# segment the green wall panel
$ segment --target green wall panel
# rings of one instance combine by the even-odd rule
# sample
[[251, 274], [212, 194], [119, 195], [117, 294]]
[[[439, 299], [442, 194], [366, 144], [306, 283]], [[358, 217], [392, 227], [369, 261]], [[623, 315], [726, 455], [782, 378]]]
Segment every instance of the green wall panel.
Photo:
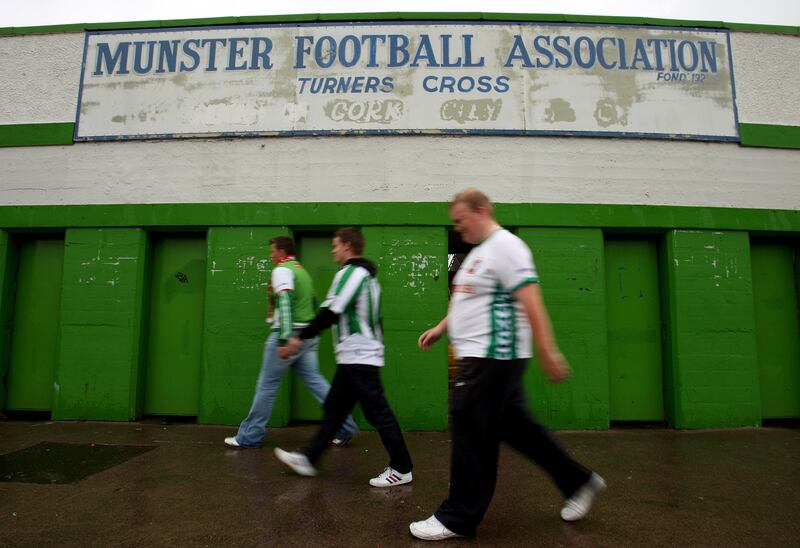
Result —
[[[238, 425], [245, 417], [252, 402], [256, 381], [261, 367], [263, 348], [270, 328], [266, 323], [267, 309], [267, 289], [272, 268], [270, 259], [269, 240], [276, 236], [289, 234], [286, 227], [263, 226], [259, 227], [229, 227], [211, 228], [208, 232], [208, 253], [204, 317], [203, 360], [201, 375], [199, 422], [204, 423]], [[290, 383], [285, 378], [273, 408], [270, 426], [286, 425], [290, 417]]]
[[5, 408], [6, 394], [5, 380], [7, 372], [13, 326], [14, 304], [14, 298], [16, 290], [15, 271], [17, 263], [17, 249], [9, 235], [6, 231], [0, 230], [0, 409]]
[[611, 237], [605, 240], [606, 295], [607, 313], [610, 408], [610, 419], [629, 421], [664, 421], [662, 339], [657, 242], [653, 238]]
[[57, 377], [58, 389], [52, 416], [58, 419], [134, 420], [140, 413], [139, 398], [142, 355], [142, 323], [147, 261], [147, 235], [142, 229], [68, 229], [65, 238], [64, 269], [61, 314], [61, 331]]
[[199, 391], [202, 356], [203, 318], [207, 247], [205, 236], [160, 234], [151, 238], [152, 253], [145, 381], [144, 414], [156, 415], [197, 416], [199, 412]]
[[58, 360], [57, 352], [64, 252], [64, 238], [44, 237], [33, 239], [25, 239], [19, 242], [19, 258], [17, 272], [17, 285], [8, 372], [6, 378], [6, 408], [16, 410], [49, 411], [53, 408], [54, 390], [58, 391], [55, 372]]
[[426, 354], [417, 347], [417, 340], [421, 332], [437, 323], [447, 314], [447, 233], [444, 227], [407, 226], [402, 228], [388, 227], [367, 227], [362, 230], [366, 240], [365, 256], [378, 264], [378, 275], [382, 288], [383, 325], [386, 349], [386, 363], [381, 373], [386, 395], [402, 428], [418, 430], [441, 430], [447, 428], [447, 348], [443, 341]]
[[[318, 304], [323, 301], [334, 277], [340, 266], [335, 263], [331, 254], [331, 234], [325, 235], [310, 235], [298, 237], [299, 249], [299, 259], [312, 277]], [[291, 418], [295, 420], [320, 420], [323, 415], [322, 407], [296, 375], [292, 375]], [[336, 362], [333, 346], [331, 330], [327, 329], [321, 334], [318, 350], [320, 372], [331, 382], [336, 370]]]
[[608, 428], [609, 404], [605, 297], [604, 245], [602, 231], [589, 229], [521, 228], [516, 233], [532, 248], [545, 302], [548, 308], [559, 345], [573, 369], [572, 378], [557, 386], [546, 381], [534, 359], [526, 376], [526, 389], [534, 411], [546, 425], [556, 428]]
[[798, 322], [798, 306], [794, 264], [795, 259], [793, 246], [787, 242], [755, 240], [751, 246], [755, 316], [757, 337], [762, 418], [791, 418], [800, 417], [800, 326]]
[[759, 424], [760, 412], [751, 268], [748, 234], [739, 232], [697, 231], [676, 230], [667, 233], [665, 267], [669, 292], [668, 305], [668, 324], [669, 356], [667, 376], [667, 404], [672, 425], [678, 428], [696, 428], [749, 426]]

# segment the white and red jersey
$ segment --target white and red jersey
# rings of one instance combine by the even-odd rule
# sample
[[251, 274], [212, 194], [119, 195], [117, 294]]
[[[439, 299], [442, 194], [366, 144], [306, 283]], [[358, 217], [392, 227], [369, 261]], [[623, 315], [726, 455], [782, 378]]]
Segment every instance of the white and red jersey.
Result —
[[516, 290], [528, 283], [536, 283], [538, 279], [530, 249], [520, 238], [501, 228], [491, 234], [467, 255], [454, 279], [448, 317], [448, 336], [458, 358], [479, 358], [508, 359], [527, 358], [532, 357], [530, 325], [522, 305], [511, 297]]

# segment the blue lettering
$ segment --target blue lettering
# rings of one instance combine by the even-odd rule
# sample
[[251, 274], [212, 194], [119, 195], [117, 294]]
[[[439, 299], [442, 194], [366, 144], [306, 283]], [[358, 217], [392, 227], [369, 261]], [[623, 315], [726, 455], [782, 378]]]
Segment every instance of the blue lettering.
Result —
[[180, 67], [180, 72], [190, 72], [196, 70], [200, 62], [200, 54], [191, 46], [198, 47], [199, 45], [199, 40], [195, 39], [190, 39], [183, 42], [182, 52], [194, 62], [191, 66], [182, 61]]
[[[130, 74], [127, 67], [128, 53], [131, 42], [120, 42], [117, 46], [113, 57], [108, 43], [97, 43], [97, 59], [95, 71], [92, 74], [96, 76], [104, 74], [102, 69], [104, 60], [108, 74], [114, 74], [115, 70], [117, 74]], [[116, 68], [119, 62], [119, 69]]]
[[[361, 54], [361, 44], [356, 36], [352, 35], [346, 35], [341, 41], [339, 45], [339, 59], [341, 64], [345, 67], [352, 67], [359, 61]], [[350, 59], [347, 59], [348, 47], [347, 48], [348, 43], [352, 44], [351, 47], [352, 51], [352, 55]]]
[[429, 87], [429, 82], [436, 82], [438, 78], [435, 76], [428, 76], [423, 79], [422, 85], [424, 90], [428, 92], [436, 92], [438, 88], [434, 87]]
[[514, 42], [507, 58], [503, 66], [506, 67], [513, 67], [513, 60], [522, 60], [522, 66], [526, 68], [530, 68], [533, 66], [531, 60], [525, 47], [524, 42], [520, 35], [514, 35]]
[[498, 76], [496, 80], [495, 90], [500, 93], [504, 93], [510, 89], [510, 87], [508, 83], [510, 78], [507, 76]]
[[675, 39], [666, 40], [669, 46], [670, 58], [670, 71], [678, 71], [677, 61], [677, 57], [675, 43]]
[[365, 35], [361, 37], [362, 43], [368, 43], [369, 51], [369, 60], [366, 66], [370, 68], [374, 68], [378, 67], [377, 60], [377, 45], [378, 41], [385, 43], [386, 39], [386, 35]]
[[717, 71], [716, 42], [708, 42], [704, 41], [700, 43], [700, 48], [702, 64], [701, 72], [708, 72], [710, 67], [711, 72], [716, 73]]
[[389, 35], [390, 43], [390, 61], [388, 65], [390, 67], [401, 67], [408, 63], [410, 56], [408, 51], [409, 39], [403, 35]]
[[[333, 65], [336, 59], [336, 50], [337, 46], [335, 40], [330, 36], [322, 36], [316, 44], [314, 51], [314, 57], [317, 65], [322, 68], [327, 68]], [[329, 44], [326, 49], [325, 44]]]
[[367, 93], [377, 93], [378, 89], [378, 85], [380, 82], [380, 78], [369, 76], [366, 81], [364, 92]]
[[335, 93], [346, 93], [350, 86], [351, 80], [352, 82], [352, 77], [343, 77], [339, 79], [337, 88]]
[[647, 55], [646, 47], [642, 39], [637, 39], [636, 42], [635, 51], [633, 59], [631, 63], [631, 69], [636, 71], [637, 67], [637, 63], [643, 63], [646, 70], [653, 70]]
[[442, 42], [442, 60], [441, 67], [460, 67], [462, 63], [461, 57], [457, 57], [455, 61], [450, 61], [450, 40], [453, 35], [447, 34], [439, 36]]
[[270, 39], [262, 37], [254, 37], [252, 41], [252, 50], [250, 70], [255, 70], [259, 68], [259, 58], [261, 61], [261, 66], [265, 69], [272, 69], [272, 63], [270, 62], [269, 55], [272, 49], [273, 45]]
[[[159, 41], [159, 58], [158, 69], [154, 72], [159, 73], [167, 72], [172, 73], [176, 72], [178, 47], [181, 40], [175, 40], [167, 41], [165, 40]], [[167, 67], [166, 69], [164, 68], [165, 62]]]
[[389, 93], [393, 91], [394, 89], [393, 77], [385, 77], [382, 81], [382, 86], [381, 90], [385, 93]]
[[[588, 68], [594, 66], [596, 55], [594, 42], [589, 37], [581, 36], [575, 42], [574, 46], [575, 56], [575, 60], [578, 65], [583, 68]], [[585, 43], [590, 58], [585, 62], [582, 58], [582, 43]]]
[[597, 45], [597, 55], [598, 61], [601, 66], [606, 69], [611, 69], [615, 68], [617, 64], [616, 61], [612, 63], [607, 63], [605, 58], [604, 51], [604, 42], [608, 41], [615, 45], [616, 45], [616, 38], [611, 38], [603, 37], [598, 40]]
[[[551, 67], [554, 61], [554, 57], [552, 53], [549, 49], [550, 43], [550, 37], [548, 36], [539, 35], [534, 40], [533, 45], [537, 53], [544, 55], [548, 62], [543, 64], [537, 56], [536, 68], [546, 68]], [[544, 41], [547, 47], [542, 46], [539, 42]]]
[[246, 61], [241, 65], [235, 65], [237, 59], [242, 57], [244, 53], [244, 47], [239, 47], [239, 42], [243, 42], [245, 44], [249, 43], [249, 38], [230, 38], [228, 41], [229, 52], [228, 59], [228, 65], [225, 70], [247, 70], [247, 65]]
[[[134, 72], [138, 74], [147, 74], [152, 69], [154, 52], [155, 46], [157, 42], [153, 41], [143, 42], [134, 42]], [[142, 52], [145, 45], [147, 46], [147, 62], [146, 67], [143, 63], [142, 56], [143, 58]]]
[[332, 77], [328, 77], [324, 79], [324, 85], [321, 93], [335, 93], [335, 89], [337, 81], [337, 79]]
[[409, 65], [415, 67], [419, 66], [419, 61], [424, 59], [427, 63], [427, 67], [440, 67], [436, 60], [429, 36], [423, 33], [420, 37], [420, 43], [418, 47], [413, 61]]
[[[563, 55], [565, 60], [563, 62], [557, 58], [556, 63], [556, 68], [567, 68], [571, 66], [572, 62], [572, 55], [567, 47], [570, 43], [570, 36], [559, 35], [554, 38], [553, 42], [553, 46], [555, 50]], [[563, 41], [564, 45], [561, 45]]]
[[209, 57], [207, 66], [205, 70], [208, 71], [217, 71], [216, 64], [216, 47], [218, 43], [224, 45], [227, 39], [214, 38], [209, 39], [205, 39], [201, 41], [201, 45], [204, 47], [209, 44]]
[[473, 35], [462, 35], [464, 43], [464, 67], [481, 67], [485, 65], [485, 60], [483, 56], [480, 57], [477, 62], [472, 62], [472, 41]]
[[650, 39], [647, 41], [648, 45], [653, 46], [653, 51], [655, 52], [656, 62], [656, 70], [663, 71], [664, 68], [663, 63], [661, 48], [662, 44], [666, 45], [666, 41], [661, 39]]
[[[695, 70], [698, 64], [698, 53], [696, 45], [692, 42], [688, 41], [682, 41], [678, 46], [678, 59], [684, 70], [691, 72]], [[686, 55], [686, 49], [688, 45], [690, 47], [691, 55], [691, 61], [687, 64]]]
[[295, 63], [294, 68], [306, 68], [304, 61], [304, 55], [310, 55], [310, 46], [305, 48], [305, 42], [309, 42], [313, 43], [313, 36], [295, 36], [296, 44], [296, 59]]

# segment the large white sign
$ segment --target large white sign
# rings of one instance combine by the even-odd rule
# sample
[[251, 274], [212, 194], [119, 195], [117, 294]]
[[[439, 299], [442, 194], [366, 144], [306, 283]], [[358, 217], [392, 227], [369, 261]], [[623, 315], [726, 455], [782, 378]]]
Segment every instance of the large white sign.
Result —
[[646, 28], [642, 27], [526, 24], [357, 24], [242, 26], [89, 33], [86, 38], [75, 140], [286, 134], [365, 133], [448, 133], [579, 134], [738, 140], [729, 37], [726, 31]]

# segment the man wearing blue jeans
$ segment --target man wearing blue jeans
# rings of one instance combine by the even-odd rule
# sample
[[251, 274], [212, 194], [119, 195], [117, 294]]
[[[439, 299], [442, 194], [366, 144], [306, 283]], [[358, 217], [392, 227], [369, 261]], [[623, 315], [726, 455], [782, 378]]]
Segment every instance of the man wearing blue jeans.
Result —
[[[324, 402], [330, 389], [330, 384], [319, 372], [317, 349], [319, 338], [305, 340], [297, 353], [289, 354], [286, 347], [288, 339], [295, 336], [315, 316], [313, 286], [309, 274], [295, 258], [295, 243], [290, 237], [280, 236], [272, 239], [270, 257], [275, 267], [272, 272], [271, 283], [274, 313], [272, 319], [273, 329], [265, 345], [261, 370], [257, 381], [254, 399], [247, 417], [242, 422], [235, 437], [226, 437], [224, 441], [227, 446], [238, 448], [256, 448], [262, 446], [266, 433], [266, 428], [280, 384], [287, 369], [291, 366], [319, 403]], [[359, 429], [349, 415], [333, 439], [334, 445], [344, 445]]]

